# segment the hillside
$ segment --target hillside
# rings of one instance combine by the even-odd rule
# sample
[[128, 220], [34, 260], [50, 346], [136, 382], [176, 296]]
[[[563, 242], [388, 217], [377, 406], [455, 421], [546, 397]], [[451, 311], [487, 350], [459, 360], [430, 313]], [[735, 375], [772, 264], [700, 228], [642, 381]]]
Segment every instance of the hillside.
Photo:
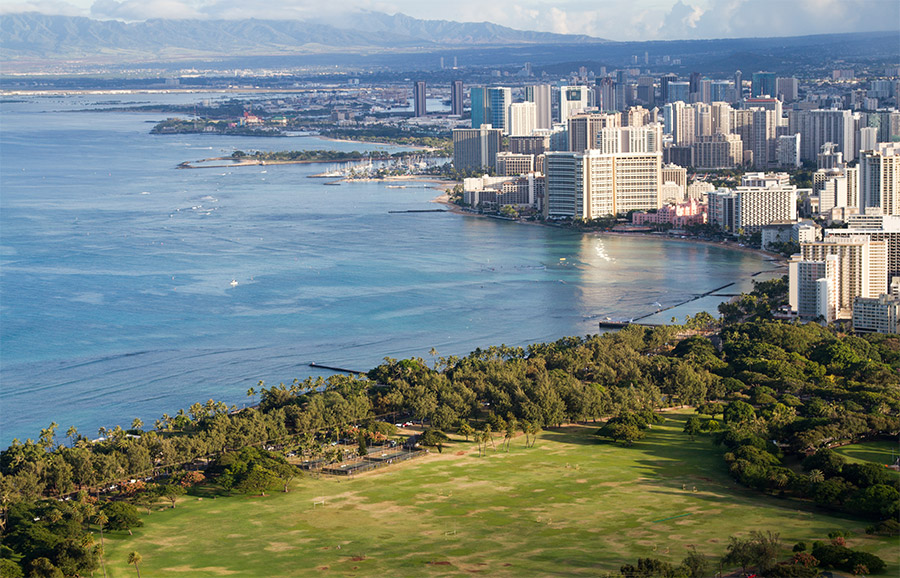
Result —
[[3, 39], [0, 57], [5, 61], [27, 59], [94, 59], [102, 61], [163, 61], [183, 58], [291, 54], [307, 54], [369, 50], [413, 50], [443, 47], [532, 44], [541, 43], [573, 43], [599, 40], [587, 37], [516, 30], [490, 23], [466, 23], [420, 20], [400, 14], [392, 15], [369, 12], [348, 20], [339, 27], [320, 22], [291, 20], [151, 20], [140, 22], [102, 21], [81, 17], [53, 16], [34, 13], [0, 15], [0, 35]]

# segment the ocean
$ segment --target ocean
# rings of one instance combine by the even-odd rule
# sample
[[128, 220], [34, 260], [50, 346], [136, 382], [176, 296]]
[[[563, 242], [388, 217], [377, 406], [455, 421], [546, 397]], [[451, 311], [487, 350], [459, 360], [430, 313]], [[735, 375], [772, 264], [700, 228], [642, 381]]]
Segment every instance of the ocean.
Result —
[[[179, 162], [228, 155], [235, 150], [401, 150], [395, 147], [329, 141], [307, 136], [277, 138], [148, 134], [163, 114], [89, 111], [117, 103], [190, 102], [222, 96], [193, 94], [9, 97], [0, 108], [0, 445], [38, 435], [51, 421], [93, 437], [99, 426], [128, 425], [137, 416], [146, 423], [209, 398], [240, 406], [247, 404], [246, 390], [261, 380], [270, 385], [330, 373], [308, 366], [312, 362], [366, 371], [387, 357], [429, 356], [432, 346], [441, 355], [463, 355], [478, 347], [503, 344], [513, 346], [597, 332], [599, 319], [640, 316], [736, 281], [727, 292], [748, 290], [753, 273], [774, 269], [762, 256], [717, 246], [674, 240], [597, 235], [449, 213], [388, 213], [441, 207], [430, 202], [441, 192], [418, 184], [396, 189], [375, 181], [330, 186], [308, 176], [334, 167], [318, 164], [177, 170]], [[710, 296], [659, 315], [661, 322], [715, 306], [727, 298]]]

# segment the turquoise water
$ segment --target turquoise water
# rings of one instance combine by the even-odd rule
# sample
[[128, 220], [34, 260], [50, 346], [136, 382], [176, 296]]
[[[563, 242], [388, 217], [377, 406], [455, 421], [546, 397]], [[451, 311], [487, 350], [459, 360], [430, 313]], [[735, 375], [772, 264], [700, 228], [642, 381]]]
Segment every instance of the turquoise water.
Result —
[[385, 356], [395, 357], [461, 354], [492, 344], [520, 345], [575, 334], [596, 333], [599, 318], [638, 316], [732, 282], [771, 267], [755, 255], [691, 243], [578, 234], [557, 229], [443, 213], [389, 214], [389, 210], [434, 208], [435, 190], [423, 188], [390, 189], [378, 182], [329, 186], [307, 176], [329, 167], [306, 165], [177, 170], [178, 162], [230, 154], [231, 150], [329, 148], [345, 150], [384, 148], [305, 137], [264, 138], [147, 134], [160, 115], [73, 111], [110, 99], [196, 101], [199, 95], [142, 96], [35, 98], [0, 105], [0, 444], [38, 434], [51, 420], [93, 435], [99, 426], [130, 423], [135, 416], [149, 423], [161, 415], [209, 398], [242, 405], [247, 388], [262, 380], [271, 384], [320, 374], [309, 361], [367, 371]]

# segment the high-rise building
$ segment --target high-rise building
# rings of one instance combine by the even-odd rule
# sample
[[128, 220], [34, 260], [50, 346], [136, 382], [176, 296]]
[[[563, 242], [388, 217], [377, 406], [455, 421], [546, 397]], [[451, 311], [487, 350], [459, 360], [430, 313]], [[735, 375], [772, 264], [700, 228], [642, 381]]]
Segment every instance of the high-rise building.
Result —
[[512, 101], [510, 88], [502, 87], [493, 87], [488, 90], [490, 105], [491, 118], [491, 123], [494, 128], [499, 128], [504, 134], [508, 134], [507, 117], [508, 119], [508, 109]]
[[459, 171], [465, 171], [496, 168], [496, 154], [501, 151], [502, 131], [491, 127], [488, 123], [477, 129], [453, 129], [453, 164], [455, 169]]
[[763, 96], [774, 97], [777, 95], [776, 81], [776, 77], [775, 73], [767, 72], [757, 72], [752, 74], [751, 93], [751, 97], [759, 97]]
[[843, 159], [848, 162], [855, 159], [855, 122], [852, 112], [847, 110], [800, 110], [790, 112], [790, 133], [801, 133], [801, 152], [803, 160], [815, 160], [823, 145], [829, 142], [834, 143], [838, 150], [843, 153]]
[[672, 102], [669, 98], [669, 94], [668, 87], [669, 83], [678, 81], [678, 76], [673, 73], [663, 75], [660, 79], [660, 97], [662, 102], [665, 103]]
[[693, 167], [699, 169], [715, 170], [720, 169], [733, 169], [742, 164], [743, 148], [740, 136], [733, 134], [727, 134], [717, 133], [712, 135], [700, 137], [692, 144]]
[[499, 152], [496, 156], [496, 171], [499, 176], [517, 176], [533, 172], [535, 156], [531, 154], [520, 154], [508, 152]]
[[589, 87], [585, 86], [560, 86], [560, 123], [566, 123], [569, 117], [578, 112], [582, 111], [590, 106], [589, 96], [590, 92]]
[[734, 102], [734, 94], [733, 96], [734, 87], [733, 83], [730, 81], [719, 80], [721, 81], [713, 81], [710, 86], [710, 102]]
[[660, 191], [661, 153], [635, 153], [605, 154], [598, 150], [589, 150], [582, 153], [571, 152], [551, 153], [546, 155], [546, 216], [550, 218], [572, 218], [589, 219], [636, 210], [658, 209], [660, 205]]
[[594, 147], [605, 154], [632, 153], [656, 153], [662, 151], [662, 126], [657, 123], [645, 126], [625, 127], [608, 126], [601, 128], [596, 136]]
[[870, 208], [876, 208], [886, 215], [900, 215], [900, 143], [882, 143], [874, 150], [861, 152], [859, 166], [860, 200], [860, 212], [868, 212]]
[[786, 103], [795, 102], [798, 98], [798, 82], [797, 78], [791, 77], [780, 77], [776, 79], [776, 94], [771, 95]]
[[741, 234], [749, 234], [760, 231], [762, 227], [777, 221], [797, 221], [797, 189], [793, 186], [758, 187], [750, 186], [740, 186], [733, 190], [719, 189], [708, 194], [709, 210], [709, 221], [736, 235]]
[[609, 112], [616, 111], [618, 107], [616, 100], [616, 83], [613, 77], [602, 77], [597, 80], [594, 89], [594, 97], [595, 105], [601, 112]]
[[541, 129], [548, 129], [552, 128], [552, 116], [551, 85], [536, 85], [525, 87], [525, 100], [536, 104], [536, 128]]
[[673, 81], [668, 83], [667, 90], [667, 102], [671, 103], [681, 101], [687, 103], [691, 103], [690, 94], [690, 82], [683, 82]]
[[799, 254], [793, 257], [789, 264], [789, 304], [792, 310], [796, 312], [801, 319], [821, 319], [827, 323], [833, 322], [837, 314], [837, 294], [840, 259], [835, 255], [827, 255], [821, 260], [803, 260]]
[[655, 78], [651, 76], [642, 76], [638, 78], [637, 89], [637, 100], [649, 107], [653, 107], [655, 104]]
[[878, 134], [878, 128], [874, 127], [863, 127], [859, 129], [857, 137], [857, 144], [856, 151], [858, 157], [860, 152], [865, 151], [870, 151], [875, 149], [878, 142], [877, 138]]
[[822, 144], [819, 152], [816, 157], [818, 170], [840, 169], [843, 165], [843, 153], [836, 150], [836, 145], [830, 141]]
[[675, 146], [690, 146], [694, 142], [696, 134], [696, 129], [695, 125], [696, 119], [695, 111], [692, 105], [688, 105], [681, 101], [675, 101], [671, 107], [672, 112], [671, 127]]
[[743, 89], [742, 72], [739, 70], [737, 70], [734, 75], [734, 81], [735, 97], [734, 102], [738, 103], [742, 102], [743, 98]]
[[427, 114], [426, 103], [426, 85], [425, 81], [416, 81], [414, 84], [414, 116], [417, 117], [425, 116]]
[[873, 241], [867, 236], [857, 236], [839, 237], [828, 236], [822, 241], [806, 243], [801, 243], [800, 258], [804, 261], [823, 261], [832, 254], [838, 257], [838, 265], [836, 295], [836, 317], [842, 319], [850, 318], [852, 314], [853, 302], [856, 297], [876, 297], [887, 290], [887, 249], [885, 241]]
[[731, 117], [732, 107], [726, 102], [714, 101], [709, 107], [712, 130], [712, 134], [731, 134]]
[[762, 109], [752, 109], [751, 149], [753, 153], [753, 165], [760, 169], [770, 168], [777, 165], [776, 150], [776, 132], [778, 119], [775, 111]]
[[775, 153], [777, 166], [781, 167], [798, 168], [801, 166], [800, 149], [800, 134], [788, 135], [778, 136], [776, 140], [776, 148]]
[[511, 136], [530, 136], [534, 131], [536, 127], [537, 108], [535, 102], [522, 102], [520, 103], [512, 103], [508, 106], [507, 113], [507, 133]]
[[472, 87], [470, 90], [471, 114], [471, 124], [472, 128], [477, 129], [486, 124], [491, 124], [490, 98], [486, 87]]
[[[874, 241], [882, 241], [886, 243], [887, 249], [887, 278], [892, 279], [900, 276], [900, 216], [879, 214], [875, 211], [864, 214], [852, 215], [847, 218], [848, 227], [840, 229], [825, 229], [825, 238], [836, 237], [847, 238], [853, 236], [865, 236]], [[881, 288], [882, 293], [887, 288]]]
[[699, 93], [700, 89], [700, 82], [702, 78], [702, 74], [699, 72], [691, 72], [689, 78], [689, 91], [691, 94], [695, 94]]
[[464, 99], [463, 80], [454, 80], [451, 84], [451, 115], [462, 116], [464, 111]]
[[545, 134], [540, 135], [524, 136], [520, 137], [514, 136], [509, 137], [509, 152], [519, 154], [541, 155], [551, 150], [550, 136]]
[[616, 113], [577, 113], [569, 117], [567, 122], [568, 132], [568, 151], [581, 152], [590, 149], [597, 148], [597, 136], [602, 128], [620, 126], [620, 115]]
[[874, 333], [895, 334], [900, 333], [900, 297], [893, 295], [884, 294], [874, 298], [857, 297], [853, 304], [853, 328], [856, 333]]

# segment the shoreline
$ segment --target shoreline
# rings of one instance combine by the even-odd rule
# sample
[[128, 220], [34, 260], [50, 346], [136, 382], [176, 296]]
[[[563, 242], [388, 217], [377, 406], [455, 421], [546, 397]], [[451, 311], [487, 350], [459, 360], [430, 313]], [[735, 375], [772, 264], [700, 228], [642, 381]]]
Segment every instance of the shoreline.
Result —
[[395, 143], [375, 141], [365, 141], [349, 139], [343, 139], [330, 137], [319, 135], [309, 135], [322, 140], [334, 142], [360, 144], [382, 146], [387, 146], [407, 148], [417, 150], [428, 151], [437, 150], [432, 148], [418, 145], [407, 145]]
[[[299, 164], [311, 164], [324, 163], [333, 164], [349, 162], [362, 162], [371, 159], [368, 157], [361, 157], [342, 159], [320, 159], [284, 160], [270, 160], [254, 159], [250, 158], [242, 160], [238, 160], [224, 164], [207, 164], [197, 165], [197, 163], [204, 163], [218, 161], [229, 161], [231, 157], [215, 157], [213, 158], [201, 159], [194, 161], [185, 161], [177, 165], [177, 168], [188, 169], [221, 168], [226, 168], [248, 166], [265, 166]], [[386, 160], [387, 157], [380, 158], [376, 157], [370, 160]]]
[[[714, 241], [687, 236], [683, 238], [665, 234], [638, 232], [578, 230], [574, 229], [568, 229], [582, 234], [603, 235], [611, 235], [629, 237], [639, 237], [653, 239], [661, 239], [669, 241], [680, 241], [719, 247], [764, 256], [768, 262], [780, 267], [786, 267], [787, 259], [779, 254], [764, 250], [740, 245], [732, 241]], [[445, 205], [451, 213], [481, 218], [492, 218], [491, 216], [469, 212], [458, 206], [449, 202], [449, 195], [445, 193], [429, 201]], [[561, 228], [544, 222], [511, 220], [511, 222]]]
[[[455, 185], [456, 181], [449, 180], [438, 177], [431, 177], [427, 175], [396, 175], [398, 176], [377, 177], [361, 178], [353, 179], [344, 177], [337, 181], [348, 184], [363, 182], [381, 182], [388, 183], [397, 182], [401, 183], [416, 182], [429, 184], [432, 186], [426, 188], [443, 191], [449, 186]], [[445, 193], [428, 202], [441, 202], [436, 200], [444, 198], [449, 200], [449, 196]], [[453, 205], [446, 203], [450, 207]]]

